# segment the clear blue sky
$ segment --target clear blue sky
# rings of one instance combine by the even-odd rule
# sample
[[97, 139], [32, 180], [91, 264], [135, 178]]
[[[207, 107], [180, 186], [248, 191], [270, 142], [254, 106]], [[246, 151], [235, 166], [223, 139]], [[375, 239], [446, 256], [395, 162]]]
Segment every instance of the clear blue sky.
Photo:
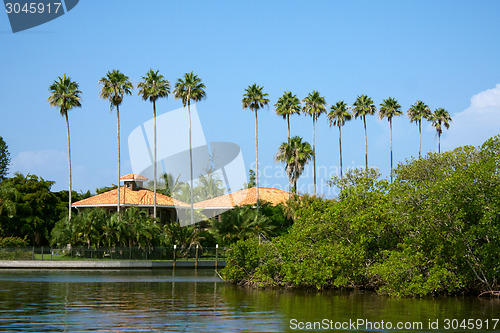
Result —
[[[66, 128], [63, 117], [47, 103], [48, 87], [57, 77], [65, 73], [81, 84], [83, 108], [70, 111], [74, 190], [85, 191], [116, 183], [116, 115], [110, 112], [108, 102], [99, 99], [99, 79], [110, 69], [120, 69], [136, 84], [149, 68], [159, 69], [172, 84], [186, 72], [195, 71], [206, 85], [207, 99], [196, 106], [208, 141], [230, 141], [241, 147], [247, 169], [255, 162], [253, 113], [242, 109], [241, 100], [245, 88], [254, 83], [264, 86], [273, 105], [285, 90], [290, 90], [302, 99], [313, 90], [318, 90], [330, 105], [341, 99], [352, 105], [357, 95], [368, 94], [378, 106], [388, 96], [398, 99], [405, 112], [418, 98], [434, 109], [442, 106], [449, 111], [454, 121], [442, 137], [442, 149], [448, 150], [464, 144], [478, 145], [498, 131], [500, 116], [500, 46], [500, 1], [145, 1], [107, 0], [103, 1], [82, 1], [66, 15], [30, 30], [12, 34], [5, 11], [0, 16], [0, 69], [0, 134], [8, 144], [13, 162], [11, 170], [34, 174], [56, 181], [53, 190], [67, 188]], [[285, 187], [287, 181], [280, 164], [273, 162], [279, 144], [287, 139], [286, 122], [276, 115], [273, 106], [259, 113], [260, 164], [262, 172], [261, 185]], [[338, 130], [328, 126], [326, 118], [322, 115], [316, 128], [318, 183], [323, 194], [329, 198], [335, 194], [322, 184], [338, 169]], [[131, 172], [126, 138], [134, 128], [152, 117], [151, 103], [142, 101], [135, 93], [126, 98], [121, 107], [122, 145], [122, 174]], [[379, 168], [386, 178], [390, 172], [389, 123], [374, 116], [367, 119], [368, 132], [369, 164]], [[395, 162], [418, 155], [418, 128], [404, 116], [394, 120], [393, 140]], [[343, 129], [344, 167], [364, 166], [364, 137], [362, 120], [348, 122]], [[299, 135], [311, 143], [312, 137], [311, 117], [295, 116], [291, 119], [292, 135]], [[426, 123], [423, 127], [422, 152], [437, 150], [435, 131]], [[160, 114], [180, 107], [182, 103], [171, 96], [157, 105]], [[307, 170], [298, 183], [303, 192], [312, 184], [312, 170]]]

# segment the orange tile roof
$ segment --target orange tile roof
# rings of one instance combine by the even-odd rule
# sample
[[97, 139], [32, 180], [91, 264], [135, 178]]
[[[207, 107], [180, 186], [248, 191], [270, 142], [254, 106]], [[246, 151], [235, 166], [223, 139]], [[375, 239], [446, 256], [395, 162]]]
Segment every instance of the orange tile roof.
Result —
[[[150, 190], [144, 189], [134, 191], [126, 187], [120, 187], [120, 201], [121, 205], [142, 206], [153, 206], [154, 200], [154, 192]], [[103, 193], [99, 194], [92, 197], [75, 202], [72, 206], [77, 207], [116, 206], [117, 202], [117, 188]], [[157, 206], [182, 207], [189, 207], [189, 205], [183, 202], [157, 192]]]
[[131, 173], [124, 176], [120, 177], [120, 180], [124, 181], [125, 180], [132, 180], [147, 181], [148, 179], [149, 178], [140, 175]]
[[[203, 201], [194, 204], [194, 207], [199, 208], [231, 208], [237, 206], [252, 205], [256, 205], [256, 187], [245, 189], [239, 191]], [[289, 198], [289, 192], [273, 188], [259, 187], [259, 201], [265, 201], [275, 205], [286, 202]]]

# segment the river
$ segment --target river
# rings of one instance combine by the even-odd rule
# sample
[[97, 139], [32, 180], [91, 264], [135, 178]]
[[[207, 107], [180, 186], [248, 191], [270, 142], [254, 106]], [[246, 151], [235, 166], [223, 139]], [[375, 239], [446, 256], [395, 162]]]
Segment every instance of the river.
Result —
[[178, 269], [174, 270], [108, 270], [104, 271], [72, 270], [51, 271], [9, 270], [0, 270], [0, 332], [82, 332], [86, 331], [131, 332], [272, 332], [299, 331], [334, 331], [345, 330], [365, 332], [444, 332], [461, 331], [465, 332], [492, 331], [500, 332], [500, 323], [496, 324], [500, 314], [500, 300], [474, 297], [446, 297], [415, 299], [397, 299], [366, 292], [321, 292], [282, 290], [255, 290], [238, 287], [222, 282], [212, 269]]

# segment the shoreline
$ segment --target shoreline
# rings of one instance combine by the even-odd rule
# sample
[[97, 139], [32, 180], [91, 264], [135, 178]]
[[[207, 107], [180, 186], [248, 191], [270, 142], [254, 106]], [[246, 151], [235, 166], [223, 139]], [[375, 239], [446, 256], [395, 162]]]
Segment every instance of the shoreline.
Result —
[[217, 269], [225, 266], [225, 260], [217, 260], [217, 264], [215, 260], [198, 261], [197, 266], [195, 261], [183, 261], [177, 260], [174, 264], [174, 260], [164, 261], [124, 260], [97, 261], [93, 260], [65, 261], [63, 260], [0, 260], [0, 270], [7, 269], [152, 269], [175, 268], [212, 268]]

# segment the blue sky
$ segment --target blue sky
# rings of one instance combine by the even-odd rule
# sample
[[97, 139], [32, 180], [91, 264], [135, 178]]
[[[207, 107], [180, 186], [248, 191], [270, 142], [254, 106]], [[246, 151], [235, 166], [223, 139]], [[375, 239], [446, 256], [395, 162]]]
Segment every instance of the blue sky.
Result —
[[[396, 98], [405, 112], [418, 98], [434, 109], [442, 106], [449, 111], [454, 121], [442, 137], [442, 149], [448, 150], [464, 144], [479, 145], [489, 137], [497, 134], [500, 117], [500, 44], [498, 38], [500, 32], [499, 1], [344, 1], [82, 1], [69, 13], [43, 25], [15, 34], [11, 32], [6, 12], [0, 14], [1, 69], [0, 82], [0, 134], [8, 144], [12, 159], [11, 172], [31, 173], [56, 181], [53, 190], [66, 189], [67, 183], [66, 132], [64, 118], [47, 103], [48, 87], [57, 77], [65, 73], [81, 84], [83, 108], [70, 111], [74, 190], [85, 191], [116, 183], [116, 115], [110, 112], [108, 103], [99, 98], [99, 80], [110, 69], [120, 69], [136, 84], [149, 68], [158, 69], [172, 84], [186, 72], [194, 71], [206, 85], [207, 99], [198, 104], [197, 108], [207, 141], [228, 141], [240, 145], [247, 169], [255, 162], [254, 115], [240, 106], [245, 88], [254, 83], [264, 86], [272, 105], [259, 113], [259, 160], [261, 168], [261, 185], [286, 188], [287, 180], [281, 165], [274, 162], [274, 154], [287, 135], [286, 122], [275, 114], [273, 105], [286, 89], [303, 99], [311, 90], [318, 90], [330, 105], [341, 99], [351, 105], [359, 94], [368, 94], [378, 106], [388, 96]], [[316, 142], [319, 190], [329, 198], [336, 194], [323, 183], [338, 170], [338, 130], [329, 126], [323, 115], [316, 126]], [[150, 103], [142, 101], [136, 91], [125, 99], [120, 110], [122, 138], [122, 175], [131, 171], [126, 138], [133, 129], [153, 117]], [[380, 169], [385, 178], [390, 172], [389, 123], [374, 116], [367, 119], [369, 164]], [[403, 115], [393, 121], [394, 158], [397, 163], [418, 154], [418, 128]], [[344, 167], [364, 167], [364, 136], [362, 120], [357, 119], [347, 123], [343, 130]], [[291, 118], [292, 135], [299, 135], [312, 142], [312, 123], [309, 117], [295, 116]], [[437, 151], [437, 140], [434, 129], [423, 124], [422, 152]], [[171, 96], [157, 104], [159, 114], [179, 108], [182, 103]], [[312, 171], [309, 167], [298, 182], [302, 192], [312, 191]]]

